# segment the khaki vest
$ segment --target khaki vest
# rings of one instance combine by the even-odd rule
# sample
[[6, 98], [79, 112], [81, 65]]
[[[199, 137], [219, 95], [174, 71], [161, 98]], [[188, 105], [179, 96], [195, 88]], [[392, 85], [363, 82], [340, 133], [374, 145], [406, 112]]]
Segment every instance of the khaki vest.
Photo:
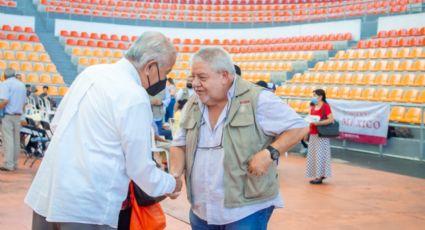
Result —
[[[276, 165], [274, 162], [265, 176], [258, 177], [252, 176], [248, 174], [248, 163], [252, 156], [259, 151], [264, 149], [273, 141], [273, 137], [265, 135], [258, 123], [256, 116], [257, 99], [262, 88], [236, 77], [235, 96], [232, 102], [228, 117], [225, 122], [223, 130], [224, 166], [224, 184], [225, 196], [224, 203], [225, 207], [230, 208], [239, 207], [271, 200], [277, 196], [279, 187]], [[193, 200], [192, 193], [191, 175], [196, 155], [197, 141], [201, 118], [201, 112], [195, 96], [192, 96], [187, 103], [186, 115], [181, 122], [181, 127], [186, 130], [186, 172], [185, 176], [186, 182], [188, 199], [192, 204]]]

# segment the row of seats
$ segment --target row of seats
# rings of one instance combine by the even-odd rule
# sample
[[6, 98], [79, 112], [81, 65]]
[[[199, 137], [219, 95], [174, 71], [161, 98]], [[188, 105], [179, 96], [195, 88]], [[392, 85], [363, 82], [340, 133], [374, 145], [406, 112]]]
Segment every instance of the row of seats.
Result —
[[[59, 87], [55, 86], [53, 86], [49, 85], [47, 94], [51, 96], [65, 96], [68, 90], [68, 87], [64, 86]], [[43, 85], [41, 85], [29, 84], [35, 86], [36, 90], [38, 90], [34, 93], [37, 95], [41, 94], [43, 91]]]
[[22, 32], [29, 33], [34, 33], [33, 28], [31, 27], [25, 27], [17, 25], [13, 26], [12, 26], [5, 24], [3, 26], [2, 24], [1, 30], [6, 31]]
[[313, 52], [311, 51], [299, 51], [297, 52], [282, 52], [264, 53], [260, 53], [240, 54], [236, 54], [232, 56], [232, 59], [237, 62], [254, 61], [286, 61], [291, 60], [295, 61], [296, 60], [300, 61], [304, 60], [305, 61], [312, 60], [313, 58]]
[[[226, 23], [229, 22], [233, 23], [274, 22], [293, 22], [317, 20], [324, 20], [330, 18], [354, 17], [369, 14], [380, 14], [406, 12], [410, 4], [420, 3], [420, 0], [408, 0], [372, 1], [366, 4], [362, 1], [357, 0], [353, 1], [336, 2], [336, 5], [332, 2], [328, 3], [324, 6], [309, 3], [305, 4], [294, 4], [289, 6], [285, 4], [267, 5], [252, 5], [240, 4], [228, 6], [228, 4], [218, 5], [204, 5], [200, 4], [194, 5], [157, 3], [127, 2], [121, 6], [112, 5], [108, 5], [109, 1], [105, 1], [99, 4], [93, 4], [89, 2], [81, 3], [74, 3], [67, 1], [60, 0], [56, 1], [42, 0], [40, 9], [41, 11], [92, 16], [99, 17], [111, 17], [141, 20], [156, 20], [169, 21]], [[215, 17], [214, 14], [219, 12], [229, 12], [229, 16], [225, 17]], [[247, 16], [232, 17], [235, 14]]]
[[46, 84], [50, 84], [63, 85], [64, 83], [62, 76], [54, 74], [47, 74], [43, 73], [39, 74], [35, 73], [28, 73], [30, 74], [21, 73], [21, 81], [27, 83], [33, 83]]
[[[188, 45], [192, 44], [197, 45], [203, 44], [204, 45], [258, 45], [271, 44], [294, 43], [312, 42], [331, 41], [341, 41], [345, 40], [348, 41], [352, 40], [352, 33], [339, 33], [335, 34], [315, 35], [300, 36], [288, 37], [283, 38], [263, 39], [202, 39], [196, 38], [192, 39], [188, 38], [184, 39], [176, 38], [172, 39], [173, 44], [184, 44]], [[120, 36], [116, 34], [103, 34], [83, 32], [71, 31], [62, 30], [59, 35], [62, 37], [88, 38], [96, 40], [105, 40], [118, 41], [129, 42], [130, 40], [129, 36], [125, 35]], [[131, 36], [131, 41], [137, 40], [138, 36]]]
[[[311, 4], [317, 7], [333, 6], [337, 5], [341, 5], [341, 2], [334, 2], [326, 0], [147, 0], [142, 2], [134, 1], [126, 1], [90, 0], [72, 0], [68, 2], [75, 3], [82, 3], [96, 5], [110, 6], [123, 7], [123, 6], [130, 7], [140, 7], [151, 8], [157, 6], [158, 3], [165, 4], [173, 4], [188, 5], [189, 8], [192, 5], [214, 5], [212, 6], [221, 5], [267, 5], [274, 4], [285, 5], [284, 9], [291, 9], [302, 8]], [[43, 3], [47, 3], [47, 0], [41, 2]], [[345, 2], [355, 2], [351, 0]]]
[[66, 45], [71, 46], [82, 46], [97, 47], [101, 48], [120, 49], [125, 50], [129, 48], [131, 45], [131, 43], [117, 42], [112, 41], [106, 42], [106, 41], [86, 40], [80, 39], [76, 40], [72, 38], [70, 38], [66, 40]]
[[[289, 45], [267, 45], [245, 46], [232, 46], [222, 47], [232, 53], [240, 53], [263, 52], [270, 52], [293, 51], [298, 51], [307, 50], [305, 51], [314, 50], [333, 50], [333, 45], [329, 42], [320, 42], [316, 43], [304, 43]], [[111, 42], [89, 40], [87, 41], [79, 39], [77, 41], [71, 38], [66, 40], [66, 45], [71, 46], [83, 46], [105, 48], [127, 50], [131, 45], [131, 43], [115, 42], [109, 41]], [[196, 52], [200, 49], [200, 46], [188, 46], [175, 46], [178, 52], [187, 52], [191, 53]]]
[[56, 67], [54, 64], [50, 63], [44, 64], [46, 63], [40, 63], [24, 62], [10, 61], [6, 61], [0, 60], [0, 70], [4, 70], [8, 67], [15, 69], [16, 71], [35, 72], [42, 72], [57, 73]]
[[[425, 103], [425, 90], [421, 91], [417, 89], [409, 89], [405, 90], [401, 88], [371, 88], [351, 87], [323, 86], [319, 87], [325, 90], [327, 98], [331, 98], [349, 100], [361, 100], [378, 101], [389, 102], [412, 103]], [[276, 94], [280, 96], [308, 97], [311, 97], [314, 89], [319, 88], [318, 86], [290, 85], [284, 85], [276, 89]]]
[[395, 38], [389, 37], [391, 38], [382, 38], [367, 40], [362, 40], [357, 44], [357, 48], [379, 48], [396, 47], [400, 47], [421, 46], [425, 46], [425, 37], [423, 36], [417, 37], [419, 36], [414, 36], [416, 37], [403, 37]]
[[386, 30], [380, 31], [378, 32], [376, 37], [379, 38], [396, 37], [415, 36], [425, 36], [425, 27], [418, 28], [414, 27], [416, 28], [407, 28], [409, 29], [404, 28], [397, 30]]
[[402, 86], [421, 87], [425, 87], [425, 74], [416, 74], [410, 73], [404, 74], [396, 73], [392, 74], [384, 73], [379, 74], [375, 73], [364, 74], [362, 73], [329, 73], [311, 72], [307, 72], [303, 74], [299, 73], [295, 74], [291, 80], [287, 81], [287, 83], [308, 84], [327, 84], [350, 85], [369, 85], [392, 86]]
[[367, 61], [333, 61], [319, 62], [315, 64], [314, 70], [317, 71], [425, 71], [425, 59], [409, 60], [405, 60], [395, 60], [389, 61], [385, 60], [373, 61], [375, 60]]
[[30, 35], [22, 34], [16, 34], [15, 32], [11, 32], [5, 33], [0, 31], [0, 40], [11, 40], [26, 41], [35, 42], [39, 42], [39, 40], [38, 36], [34, 34]]
[[271, 78], [270, 73], [258, 72], [250, 72], [252, 73], [243, 72], [242, 74], [242, 78], [249, 81], [254, 82], [254, 83], [260, 81], [270, 82], [271, 80]]
[[422, 112], [421, 108], [408, 108], [399, 106], [395, 106], [391, 108], [389, 120], [393, 122], [401, 122], [406, 123], [421, 124], [422, 122]]
[[48, 54], [46, 53], [31, 52], [21, 51], [4, 51], [0, 50], [0, 59], [9, 60], [25, 61], [40, 62], [51, 62], [51, 60]]
[[17, 7], [17, 3], [15, 1], [11, 0], [0, 0], [0, 5], [1, 7], [5, 7], [16, 8]]
[[[400, 106], [393, 106], [391, 109], [390, 113], [389, 120], [393, 122], [401, 122], [406, 123], [421, 124], [422, 118], [421, 113], [422, 115], [421, 108], [408, 108]], [[311, 108], [310, 105], [310, 101], [296, 100], [288, 100], [287, 104], [296, 111], [296, 112], [305, 114], [310, 113]]]
[[250, 63], [244, 62], [239, 62], [241, 63], [237, 63], [243, 71], [262, 71], [281, 72], [289, 72], [293, 70], [293, 66], [292, 62], [248, 62]]
[[45, 52], [44, 46], [40, 43], [34, 43], [15, 41], [10, 41], [0, 40], [0, 50], [4, 50], [27, 51], [41, 52]]
[[357, 49], [341, 50], [337, 52], [334, 59], [340, 60], [355, 59], [387, 59], [420, 58], [425, 58], [425, 49], [422, 47], [412, 47], [408, 48], [405, 47], [401, 48], [392, 48], [370, 49]]
[[[99, 40], [104, 40], [121, 41], [128, 42], [130, 41], [130, 37], [126, 35], [122, 35], [120, 36], [116, 34], [109, 35], [107, 34], [102, 34], [94, 33], [82, 32], [80, 33], [76, 31], [70, 31], [70, 32], [66, 30], [61, 30], [60, 32], [60, 36], [63, 37], [68, 37], [85, 38], [89, 38]], [[137, 40], [138, 36], [131, 36], [131, 41], [133, 41]]]
[[78, 47], [74, 47], [72, 50], [72, 55], [75, 56], [83, 56], [88, 57], [95, 56], [93, 57], [114, 58], [121, 58], [123, 55], [123, 51], [119, 50], [106, 49], [88, 48], [89, 47], [84, 48]]

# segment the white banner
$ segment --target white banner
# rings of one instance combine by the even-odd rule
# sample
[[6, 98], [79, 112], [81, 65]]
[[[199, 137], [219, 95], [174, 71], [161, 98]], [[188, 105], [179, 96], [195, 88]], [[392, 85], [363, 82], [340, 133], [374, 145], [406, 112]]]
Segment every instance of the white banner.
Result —
[[329, 100], [334, 118], [340, 123], [340, 139], [345, 139], [360, 142], [374, 144], [387, 144], [387, 136], [389, 121], [390, 106], [388, 103], [360, 101], [336, 100]]

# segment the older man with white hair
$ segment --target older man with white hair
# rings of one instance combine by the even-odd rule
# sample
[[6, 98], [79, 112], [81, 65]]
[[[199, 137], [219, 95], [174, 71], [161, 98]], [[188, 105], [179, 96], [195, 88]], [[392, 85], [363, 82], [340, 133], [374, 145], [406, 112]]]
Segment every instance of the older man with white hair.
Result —
[[166, 78], [176, 60], [176, 50], [163, 34], [155, 32], [144, 32], [126, 53], [124, 58], [114, 64], [96, 65], [85, 69], [76, 79], [63, 99], [52, 122], [54, 135], [43, 160], [24, 201], [33, 209], [33, 230], [56, 229], [66, 230], [71, 229], [116, 229], [121, 206], [127, 195], [129, 181], [132, 180], [149, 195], [155, 197], [173, 193], [181, 189], [181, 181], [157, 168], [152, 159], [151, 150], [151, 132], [152, 116], [149, 97], [157, 94], [165, 88]]
[[220, 48], [204, 48], [194, 55], [192, 62], [192, 75], [193, 85], [196, 95], [191, 97], [187, 103], [181, 119], [179, 133], [173, 142], [171, 171], [176, 176], [180, 176], [185, 170], [185, 175], [188, 199], [191, 204], [190, 220], [192, 229], [231, 229], [258, 230], [267, 229], [267, 224], [274, 208], [283, 206], [283, 202], [279, 192], [279, 186], [277, 172], [277, 164], [280, 154], [288, 151], [291, 147], [299, 142], [308, 131], [307, 125], [304, 120], [272, 93], [242, 79], [236, 75], [234, 66], [228, 53]]

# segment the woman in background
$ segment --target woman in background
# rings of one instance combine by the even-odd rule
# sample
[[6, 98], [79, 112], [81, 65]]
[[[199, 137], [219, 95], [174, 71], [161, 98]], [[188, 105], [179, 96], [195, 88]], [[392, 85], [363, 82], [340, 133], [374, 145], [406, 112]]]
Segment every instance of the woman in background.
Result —
[[329, 105], [326, 100], [326, 95], [324, 89], [317, 89], [313, 91], [312, 104], [314, 104], [311, 109], [310, 115], [316, 116], [320, 116], [320, 121], [316, 122], [310, 124], [310, 134], [307, 158], [307, 178], [315, 178], [309, 182], [312, 184], [321, 184], [324, 179], [331, 176], [331, 153], [330, 142], [329, 138], [324, 138], [319, 136], [318, 134], [317, 126], [326, 125], [333, 123], [334, 119]]

